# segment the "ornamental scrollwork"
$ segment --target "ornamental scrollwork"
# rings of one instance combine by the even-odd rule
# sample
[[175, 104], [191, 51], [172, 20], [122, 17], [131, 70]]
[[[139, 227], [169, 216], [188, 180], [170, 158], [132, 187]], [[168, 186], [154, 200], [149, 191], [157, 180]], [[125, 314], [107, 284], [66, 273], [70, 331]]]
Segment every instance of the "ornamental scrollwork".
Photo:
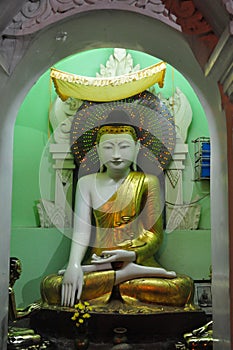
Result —
[[87, 12], [93, 10], [102, 10], [106, 9], [111, 10], [124, 10], [139, 13], [159, 20], [180, 31], [180, 26], [176, 24], [176, 17], [169, 13], [161, 0], [74, 0], [27, 0], [12, 21], [4, 31], [0, 40], [0, 47], [1, 65], [5, 72], [10, 75], [27, 49], [30, 42], [35, 34], [44, 28], [59, 21], [83, 12]]
[[28, 0], [23, 6], [19, 13], [15, 16], [4, 32], [4, 35], [13, 35], [15, 36], [31, 34], [52, 23], [54, 23], [69, 16], [83, 11], [87, 11], [93, 9], [123, 9], [145, 14], [149, 16], [158, 18], [166, 23], [170, 21], [170, 24], [178, 29], [178, 26], [176, 25], [174, 16], [168, 16], [168, 13], [162, 1], [160, 0], [104, 0]]
[[[2, 60], [1, 64], [4, 70], [9, 74], [13, 71], [18, 62], [24, 54], [30, 41], [37, 32], [50, 25], [80, 13], [95, 10], [123, 10], [133, 12], [151, 17], [160, 21], [179, 31], [187, 34], [191, 38], [195, 35], [208, 50], [208, 54], [212, 52], [217, 43], [218, 39], [211, 26], [199, 10], [195, 6], [194, 0], [100, 0], [26, 0], [21, 9], [4, 31], [0, 40], [0, 53]], [[233, 10], [232, 0], [222, 0], [229, 14], [231, 14]]]

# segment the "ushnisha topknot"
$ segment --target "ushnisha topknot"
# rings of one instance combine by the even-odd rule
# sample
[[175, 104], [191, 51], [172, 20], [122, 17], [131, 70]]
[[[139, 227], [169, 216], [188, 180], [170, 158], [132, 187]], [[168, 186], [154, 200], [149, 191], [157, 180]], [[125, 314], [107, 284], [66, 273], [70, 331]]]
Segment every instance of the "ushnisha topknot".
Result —
[[104, 103], [97, 103], [89, 101], [84, 101], [74, 118], [71, 128], [71, 151], [78, 166], [86, 167], [86, 171], [94, 171], [99, 163], [98, 155], [95, 147], [102, 133], [110, 132], [111, 133], [121, 133], [125, 132], [130, 133], [135, 141], [139, 140], [141, 144], [140, 154], [163, 171], [168, 165], [172, 157], [176, 140], [176, 134], [174, 120], [168, 109], [158, 97], [147, 91], [145, 91], [128, 99]]
[[105, 122], [105, 125], [101, 126], [100, 127], [97, 133], [96, 143], [98, 144], [102, 135], [107, 134], [127, 134], [131, 135], [135, 142], [138, 140], [138, 134], [136, 129], [137, 128], [129, 124], [131, 124], [130, 118], [127, 112], [122, 108], [117, 108], [114, 110], [110, 111], [108, 117]]
[[99, 144], [101, 136], [105, 134], [127, 134], [131, 135], [135, 142], [137, 141], [137, 136], [135, 130], [132, 126], [126, 125], [105, 125], [100, 128], [97, 134], [96, 143]]

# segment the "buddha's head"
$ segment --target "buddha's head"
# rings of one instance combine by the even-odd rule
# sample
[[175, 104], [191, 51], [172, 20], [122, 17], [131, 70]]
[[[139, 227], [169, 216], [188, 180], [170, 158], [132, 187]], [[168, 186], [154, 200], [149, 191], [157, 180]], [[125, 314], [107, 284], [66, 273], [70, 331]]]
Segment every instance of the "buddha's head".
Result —
[[97, 134], [97, 151], [99, 156], [101, 167], [101, 171], [108, 169], [116, 171], [124, 171], [130, 168], [133, 170], [136, 170], [136, 163], [137, 157], [140, 147], [140, 142], [138, 136], [138, 132], [137, 128], [130, 123], [130, 119], [126, 111], [120, 108], [116, 108], [109, 113], [108, 117], [105, 121], [104, 125], [101, 125]]
[[165, 169], [171, 160], [175, 144], [176, 137], [173, 119], [168, 110], [163, 105], [156, 96], [149, 95], [147, 99], [148, 93], [144, 92], [142, 95], [133, 98], [129, 101], [115, 101], [108, 103], [95, 103], [88, 101], [84, 102], [74, 118], [71, 129], [71, 150], [74, 156], [75, 161], [78, 166], [80, 176], [99, 170], [99, 161], [100, 159], [102, 169], [106, 169], [106, 165], [108, 158], [105, 157], [107, 148], [110, 152], [110, 147], [102, 147], [105, 141], [114, 140], [118, 142], [123, 139], [131, 144], [122, 149], [129, 154], [125, 156], [128, 161], [127, 166], [131, 165], [131, 169], [154, 173], [158, 174]]

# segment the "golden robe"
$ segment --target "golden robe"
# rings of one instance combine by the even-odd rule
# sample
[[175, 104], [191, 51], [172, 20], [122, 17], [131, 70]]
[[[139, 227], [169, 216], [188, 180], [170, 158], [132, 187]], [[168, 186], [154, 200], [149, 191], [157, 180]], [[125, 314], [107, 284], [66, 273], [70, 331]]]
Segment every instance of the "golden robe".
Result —
[[[159, 267], [154, 257], [162, 242], [163, 233], [161, 209], [160, 186], [158, 178], [154, 176], [145, 174], [138, 172], [130, 172], [118, 189], [103, 205], [93, 211], [96, 224], [96, 230], [94, 242], [89, 250], [88, 257], [84, 258], [83, 264], [90, 264], [90, 258], [93, 253], [100, 255], [104, 250], [119, 249], [133, 250], [136, 254], [136, 263], [141, 265]], [[187, 276], [178, 275], [174, 278], [154, 277], [138, 278], [120, 284], [118, 289], [123, 300], [133, 302], [137, 301], [173, 306], [183, 306], [192, 301], [193, 293], [193, 280]], [[85, 273], [84, 278], [84, 285], [81, 300], [89, 300], [107, 302], [110, 298], [114, 283], [115, 270], [121, 268], [121, 263], [114, 263], [112, 270]], [[62, 280], [62, 276], [52, 275], [46, 277], [42, 282], [41, 289], [42, 299], [49, 304], [60, 304], [60, 293]]]

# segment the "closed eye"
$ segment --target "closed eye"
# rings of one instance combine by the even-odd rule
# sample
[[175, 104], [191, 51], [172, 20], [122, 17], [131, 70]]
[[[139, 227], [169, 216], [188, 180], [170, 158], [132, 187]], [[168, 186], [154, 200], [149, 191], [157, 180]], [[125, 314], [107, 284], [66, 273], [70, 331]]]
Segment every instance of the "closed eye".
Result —
[[130, 145], [122, 145], [121, 144], [120, 149], [125, 149], [130, 147]]

